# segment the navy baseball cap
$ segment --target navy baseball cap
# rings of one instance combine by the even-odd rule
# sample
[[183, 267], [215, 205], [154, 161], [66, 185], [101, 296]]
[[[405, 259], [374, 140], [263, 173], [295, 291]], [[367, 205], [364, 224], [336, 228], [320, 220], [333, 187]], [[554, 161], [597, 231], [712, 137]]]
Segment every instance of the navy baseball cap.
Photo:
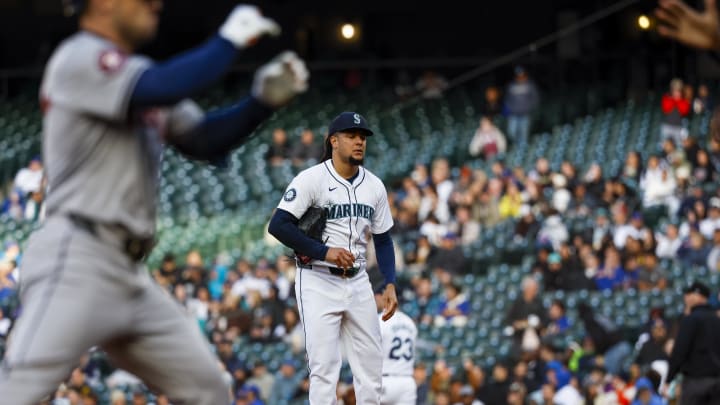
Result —
[[341, 132], [353, 129], [356, 130], [360, 130], [366, 133], [366, 135], [370, 136], [374, 134], [367, 124], [366, 119], [360, 114], [353, 112], [343, 112], [333, 119], [329, 127], [328, 134], [332, 135], [338, 132]]

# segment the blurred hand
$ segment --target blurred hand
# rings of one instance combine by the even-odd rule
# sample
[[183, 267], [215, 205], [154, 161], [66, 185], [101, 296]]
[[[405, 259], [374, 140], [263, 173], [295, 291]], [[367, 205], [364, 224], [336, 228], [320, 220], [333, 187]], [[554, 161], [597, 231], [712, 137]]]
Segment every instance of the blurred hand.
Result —
[[345, 269], [352, 268], [354, 264], [354, 257], [351, 252], [345, 249], [341, 248], [333, 248], [329, 248], [325, 258], [325, 261], [332, 263], [334, 263], [337, 267]]
[[384, 310], [382, 316], [382, 320], [386, 321], [391, 318], [397, 309], [398, 303], [394, 284], [388, 284], [385, 288], [382, 298], [382, 302], [384, 303]]
[[658, 32], [662, 35], [680, 42], [691, 47], [708, 50], [720, 50], [720, 23], [718, 19], [718, 12], [715, 0], [705, 0], [705, 9], [701, 12], [695, 10], [686, 5], [682, 0], [659, 0], [659, 6], [654, 13], [661, 23], [658, 28]]
[[220, 35], [235, 45], [235, 47], [241, 49], [253, 45], [261, 36], [266, 34], [274, 36], [279, 35], [281, 30], [278, 24], [271, 19], [262, 16], [257, 7], [248, 5], [238, 5], [230, 14], [225, 22], [220, 29]]
[[252, 92], [253, 96], [266, 105], [277, 108], [287, 103], [295, 96], [307, 90], [308, 84], [309, 73], [305, 64], [293, 51], [285, 51], [276, 57], [267, 64], [258, 69], [255, 75], [252, 87]]

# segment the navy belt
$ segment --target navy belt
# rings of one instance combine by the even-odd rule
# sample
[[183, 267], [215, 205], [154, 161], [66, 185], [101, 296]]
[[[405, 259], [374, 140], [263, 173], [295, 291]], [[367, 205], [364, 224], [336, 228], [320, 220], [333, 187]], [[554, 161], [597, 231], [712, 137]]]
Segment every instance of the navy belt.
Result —
[[[330, 273], [336, 276], [343, 278], [352, 278], [356, 276], [360, 272], [360, 268], [356, 267], [345, 269], [340, 268], [336, 267], [324, 266], [319, 266], [317, 267], [327, 268]], [[313, 269], [313, 265], [305, 264], [299, 264], [298, 266], [303, 269]]]

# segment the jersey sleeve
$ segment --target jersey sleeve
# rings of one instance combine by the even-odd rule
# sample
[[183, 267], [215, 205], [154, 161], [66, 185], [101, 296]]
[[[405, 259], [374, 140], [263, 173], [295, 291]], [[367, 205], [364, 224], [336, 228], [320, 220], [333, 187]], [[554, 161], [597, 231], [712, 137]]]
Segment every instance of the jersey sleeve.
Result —
[[393, 221], [388, 200], [387, 193], [382, 182], [378, 180], [377, 182], [379, 185], [378, 199], [375, 211], [374, 210], [372, 221], [372, 228], [371, 230], [373, 234], [380, 234], [389, 231], [393, 225]]
[[48, 70], [43, 88], [44, 96], [53, 105], [106, 119], [112, 121], [124, 121], [128, 115], [129, 100], [136, 83], [142, 72], [152, 65], [146, 58], [126, 54], [101, 42], [78, 40], [65, 46], [52, 60]]
[[298, 219], [304, 214], [309, 207], [313, 204], [315, 200], [313, 182], [311, 177], [307, 171], [301, 173], [292, 180], [290, 184], [286, 189], [280, 202], [278, 208], [286, 211], [290, 213]]

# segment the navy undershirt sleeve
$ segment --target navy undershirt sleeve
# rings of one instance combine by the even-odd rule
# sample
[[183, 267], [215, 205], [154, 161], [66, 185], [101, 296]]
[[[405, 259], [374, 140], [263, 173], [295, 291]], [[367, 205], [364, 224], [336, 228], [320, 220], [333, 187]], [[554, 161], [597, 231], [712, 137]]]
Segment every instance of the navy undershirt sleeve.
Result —
[[389, 231], [379, 234], [373, 234], [373, 240], [376, 252], [376, 256], [380, 272], [385, 276], [385, 284], [395, 284], [396, 280], [395, 258], [393, 242]]
[[226, 156], [235, 148], [249, 139], [255, 129], [272, 114], [274, 110], [264, 105], [252, 97], [247, 97], [237, 104], [230, 107], [213, 111], [207, 114], [203, 120], [195, 129], [184, 134], [175, 134], [171, 140], [172, 145], [182, 153], [192, 158], [207, 160], [215, 164], [224, 161]]
[[172, 105], [201, 91], [208, 88], [224, 75], [231, 67], [238, 53], [237, 49], [227, 40], [217, 35], [202, 45], [167, 61], [153, 66], [144, 71], [138, 79], [130, 99], [130, 108], [157, 106]]
[[281, 209], [276, 210], [270, 222], [268, 232], [285, 245], [298, 252], [317, 260], [324, 260], [328, 251], [329, 247], [307, 236], [297, 227], [298, 219], [290, 213]]

